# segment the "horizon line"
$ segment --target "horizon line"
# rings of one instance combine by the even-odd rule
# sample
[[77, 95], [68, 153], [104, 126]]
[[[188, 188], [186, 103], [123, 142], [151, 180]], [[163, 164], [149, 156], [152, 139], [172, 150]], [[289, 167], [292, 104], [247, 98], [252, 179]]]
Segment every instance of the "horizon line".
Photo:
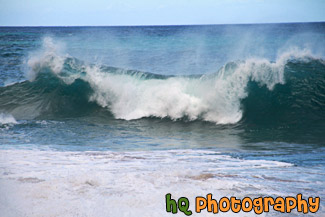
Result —
[[2, 27], [154, 27], [175, 26], [203, 26], [224, 25], [262, 25], [283, 24], [294, 24], [315, 23], [325, 23], [325, 19], [324, 21], [305, 21], [285, 22], [272, 22], [252, 23], [231, 23], [211, 24], [158, 24], [151, 24], [123, 25], [0, 25], [0, 29]]

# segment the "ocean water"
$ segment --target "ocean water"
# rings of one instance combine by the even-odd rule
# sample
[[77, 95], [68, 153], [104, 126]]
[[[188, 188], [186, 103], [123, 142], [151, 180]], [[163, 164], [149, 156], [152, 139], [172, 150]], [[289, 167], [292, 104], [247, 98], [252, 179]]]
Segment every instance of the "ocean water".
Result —
[[[215, 216], [205, 210], [200, 213], [194, 213], [194, 197], [212, 193], [214, 198], [228, 197], [295, 196], [301, 192], [304, 198], [317, 196], [321, 198], [319, 212], [303, 216], [325, 216], [325, 76], [325, 23], [298, 23], [290, 24], [118, 27], [0, 27], [0, 216], [99, 216], [117, 217], [122, 216], [174, 216], [165, 210], [165, 195], [170, 192], [173, 198], [188, 197], [193, 216]], [[253, 211], [249, 213], [218, 213], [219, 216], [257, 216]], [[285, 214], [272, 211], [258, 216], [296, 216], [297, 212]], [[186, 216], [181, 211], [176, 216]]]

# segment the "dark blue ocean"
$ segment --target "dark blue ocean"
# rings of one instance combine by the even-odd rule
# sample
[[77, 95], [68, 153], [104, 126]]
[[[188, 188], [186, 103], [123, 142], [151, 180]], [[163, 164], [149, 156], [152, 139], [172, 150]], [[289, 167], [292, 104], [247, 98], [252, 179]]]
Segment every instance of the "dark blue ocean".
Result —
[[[304, 198], [320, 196], [320, 210], [315, 214], [309, 213], [303, 216], [325, 216], [324, 200], [325, 196], [325, 23], [294, 23], [282, 24], [184, 26], [104, 27], [0, 27], [0, 216], [94, 216], [98, 217], [141, 216], [172, 216], [165, 209], [165, 194], [170, 193], [175, 197], [189, 197], [194, 212], [194, 197], [212, 193], [215, 198], [227, 197], [294, 196], [301, 192]], [[302, 213], [284, 214], [272, 211], [258, 216], [296, 216]], [[221, 216], [239, 216], [229, 212], [217, 214]], [[215, 216], [204, 212], [192, 216]], [[256, 216], [255, 212], [241, 214], [247, 216]], [[175, 216], [185, 216], [180, 212]]]

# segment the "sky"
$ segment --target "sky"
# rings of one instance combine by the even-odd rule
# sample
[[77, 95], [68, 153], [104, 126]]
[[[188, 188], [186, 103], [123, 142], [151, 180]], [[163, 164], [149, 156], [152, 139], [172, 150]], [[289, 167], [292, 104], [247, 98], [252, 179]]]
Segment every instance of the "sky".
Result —
[[228, 24], [251, 23], [268, 23], [291, 22], [314, 22], [325, 21], [325, 0], [0, 0], [0, 26], [105, 26], [128, 25], [169, 25], [204, 24]]

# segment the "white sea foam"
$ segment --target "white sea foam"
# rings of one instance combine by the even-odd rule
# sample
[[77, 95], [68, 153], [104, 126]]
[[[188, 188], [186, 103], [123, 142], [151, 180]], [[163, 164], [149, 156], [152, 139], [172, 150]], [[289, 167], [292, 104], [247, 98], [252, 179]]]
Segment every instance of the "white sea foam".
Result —
[[[104, 216], [116, 217], [125, 216], [147, 216], [154, 217], [171, 216], [165, 210], [165, 203], [164, 198], [167, 193], [171, 193], [173, 198], [184, 196], [190, 199], [190, 208], [193, 212], [193, 216], [213, 216], [206, 213], [196, 214], [194, 210], [194, 200], [196, 196], [204, 196], [208, 193], [213, 193], [215, 199], [219, 199], [224, 196], [234, 196], [239, 197], [262, 195], [282, 195], [281, 186], [286, 187], [287, 183], [280, 179], [282, 173], [286, 174], [286, 170], [292, 168], [292, 164], [274, 161], [258, 160], [244, 160], [235, 158], [212, 151], [190, 150], [125, 152], [68, 152], [29, 150], [2, 150], [0, 152], [0, 209], [3, 216], [10, 217], [31, 216], [35, 217], [40, 216], [95, 216], [99, 217]], [[272, 175], [274, 179], [268, 180], [255, 175]], [[219, 213], [218, 216], [238, 216], [230, 213]], [[245, 213], [245, 216], [255, 216], [255, 213]], [[175, 216], [185, 216], [182, 212]], [[273, 188], [275, 182], [277, 187]]]
[[32, 72], [31, 76], [33, 79], [42, 67], [48, 67], [59, 77], [65, 82], [69, 84], [73, 82], [76, 78], [80, 78], [88, 82], [94, 91], [89, 100], [109, 109], [113, 113], [116, 118], [129, 120], [152, 116], [161, 118], [168, 117], [175, 120], [181, 118], [186, 117], [192, 120], [200, 119], [220, 124], [237, 123], [242, 117], [243, 113], [240, 102], [248, 95], [246, 89], [249, 81], [256, 81], [261, 85], [265, 85], [268, 89], [272, 90], [276, 84], [285, 84], [284, 69], [287, 62], [292, 59], [304, 59], [312, 56], [308, 50], [304, 50], [292, 49], [282, 53], [275, 62], [264, 59], [252, 58], [245, 61], [228, 63], [215, 74], [205, 75], [200, 78], [176, 77], [172, 77], [165, 79], [140, 79], [138, 74], [130, 75], [125, 73], [117, 74], [109, 73], [96, 66], [83, 66], [71, 65], [71, 67], [76, 67], [77, 71], [81, 69], [86, 72], [86, 75], [60, 73], [63, 67], [66, 56], [60, 54], [55, 44], [51, 38], [44, 39], [44, 47], [42, 55], [37, 55], [31, 58], [28, 62]]
[[7, 124], [17, 124], [17, 122], [14, 117], [10, 114], [0, 113], [0, 125]]

